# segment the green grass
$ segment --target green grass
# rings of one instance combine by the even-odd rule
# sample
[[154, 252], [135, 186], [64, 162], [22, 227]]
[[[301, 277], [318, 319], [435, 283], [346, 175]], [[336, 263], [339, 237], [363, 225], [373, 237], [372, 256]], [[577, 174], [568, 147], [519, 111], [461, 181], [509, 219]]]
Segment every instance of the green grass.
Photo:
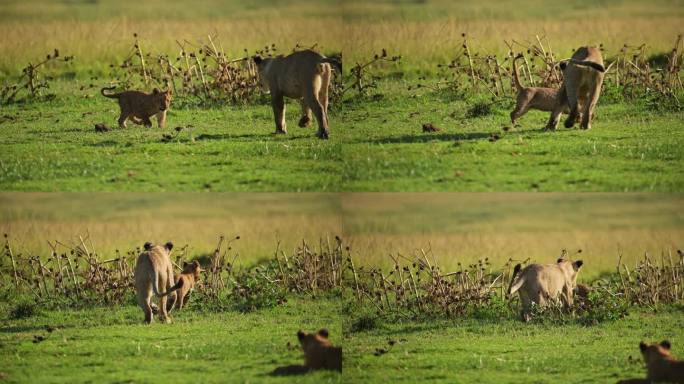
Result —
[[[311, 331], [326, 327], [335, 346], [342, 343], [341, 325], [338, 304], [335, 300], [291, 300], [282, 307], [243, 314], [235, 312], [215, 313], [203, 313], [187, 310], [174, 314], [174, 323], [170, 325], [155, 323], [149, 326], [143, 325], [141, 309], [131, 306], [120, 308], [98, 308], [86, 310], [45, 311], [36, 316], [20, 320], [9, 319], [5, 309], [0, 330], [0, 371], [5, 382], [17, 383], [131, 382], [141, 383], [164, 382], [199, 382], [214, 383], [237, 382], [259, 382], [336, 383], [342, 381], [342, 376], [335, 372], [318, 372], [288, 378], [268, 376], [275, 367], [303, 363], [302, 351], [288, 348], [287, 344], [298, 345], [296, 334], [299, 329]], [[37, 344], [31, 342], [36, 335], [47, 336], [47, 340]], [[50, 334], [44, 330], [47, 325], [59, 328]]]
[[[0, 129], [3, 138], [0, 144], [0, 189], [18, 191], [312, 191], [336, 190], [340, 183], [341, 144], [339, 139], [342, 124], [337, 113], [331, 111], [330, 122], [332, 133], [329, 141], [315, 139], [315, 128], [301, 129], [296, 124], [300, 114], [298, 104], [291, 102], [288, 116], [289, 134], [276, 136], [271, 107], [265, 103], [251, 106], [231, 107], [171, 109], [167, 118], [168, 129], [161, 130], [155, 126], [150, 129], [132, 124], [126, 129], [118, 129], [116, 122], [119, 112], [117, 102], [98, 96], [86, 100], [79, 94], [65, 95], [80, 84], [75, 80], [55, 101], [3, 107]], [[186, 129], [169, 142], [162, 141], [163, 134], [174, 133], [173, 127], [193, 125], [190, 130]], [[105, 133], [95, 133], [94, 124], [103, 122], [115, 129]]]
[[[513, 109], [512, 100], [494, 106], [490, 114], [479, 117], [468, 117], [468, 111], [478, 99], [453, 97], [446, 91], [407, 91], [408, 86], [418, 84], [413, 80], [385, 80], [379, 84], [379, 100], [355, 101], [344, 105], [344, 126], [342, 130], [343, 188], [352, 191], [647, 191], [671, 192], [684, 190], [684, 134], [681, 129], [684, 112], [651, 112], [637, 101], [631, 103], [599, 102], [592, 130], [567, 129], [560, 125], [556, 132], [543, 131], [549, 113], [531, 111], [520, 119], [519, 126], [506, 132], [501, 128], [510, 127], [509, 113]], [[422, 123], [433, 123], [442, 130], [435, 133], [422, 133]], [[501, 138], [493, 142], [489, 138], [495, 133]]]
[[[577, 325], [524, 324], [515, 320], [486, 321], [477, 319], [416, 321], [385, 323], [373, 330], [346, 334], [344, 378], [352, 382], [377, 383], [381, 382], [470, 383], [611, 383], [621, 379], [646, 377], [638, 345], [641, 340], [653, 342], [669, 339], [673, 346], [673, 355], [684, 357], [684, 317], [680, 309], [655, 313], [643, 312], [631, 314], [623, 320], [588, 327]], [[376, 348], [388, 349], [388, 339], [397, 342], [388, 352], [379, 356], [374, 355]]]

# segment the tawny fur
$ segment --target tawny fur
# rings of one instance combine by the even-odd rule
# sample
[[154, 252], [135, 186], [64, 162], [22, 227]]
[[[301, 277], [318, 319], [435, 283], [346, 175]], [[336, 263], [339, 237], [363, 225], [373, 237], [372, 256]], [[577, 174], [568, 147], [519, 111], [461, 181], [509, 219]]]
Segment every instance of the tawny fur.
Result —
[[329, 340], [327, 330], [322, 329], [315, 333], [307, 333], [300, 330], [298, 333], [298, 338], [305, 355], [305, 366], [309, 369], [325, 369], [342, 371], [342, 347], [333, 347]]
[[182, 309], [189, 299], [189, 296], [195, 285], [200, 279], [200, 273], [203, 272], [197, 259], [191, 263], [183, 262], [183, 270], [180, 274], [176, 275], [176, 284], [167, 291], [164, 295], [169, 295], [173, 296], [174, 300], [169, 301], [169, 307], [166, 309], [170, 310], [175, 301], [175, 308]]
[[[516, 100], [516, 107], [510, 114], [512, 124], [515, 124], [517, 120], [531, 109], [534, 109], [547, 112], [552, 112], [557, 108], [557, 104], [563, 101], [560, 97], [560, 89], [541, 87], [523, 87], [520, 81], [519, 73], [516, 61], [523, 57], [520, 55], [514, 58], [513, 63], [513, 78], [517, 93]], [[562, 112], [569, 113], [568, 104], [564, 102]]]
[[647, 375], [646, 379], [631, 379], [618, 381], [618, 384], [639, 384], [662, 383], [669, 383], [684, 384], [684, 361], [678, 361], [672, 355], [670, 349], [670, 344], [666, 339], [659, 344], [653, 344], [649, 345], [643, 342], [640, 343], [639, 347], [647, 369]]
[[142, 124], [147, 127], [151, 127], [152, 123], [149, 117], [156, 116], [159, 128], [165, 128], [166, 114], [172, 99], [172, 92], [169, 90], [162, 92], [155, 88], [151, 94], [138, 91], [127, 91], [119, 93], [110, 94], [104, 92], [115, 88], [114, 86], [109, 88], [103, 88], [101, 92], [103, 96], [117, 99], [120, 107], [120, 116], [118, 120], [119, 127], [126, 128], [126, 121], [129, 119], [137, 124]]
[[572, 56], [563, 69], [563, 81], [560, 92], [560, 102], [552, 112], [547, 125], [547, 129], [556, 129], [562, 112], [562, 108], [567, 102], [569, 113], [564, 126], [570, 129], [581, 114], [580, 128], [585, 129], [590, 129], [594, 110], [599, 98], [604, 77], [605, 69], [601, 52], [596, 47], [580, 47]]
[[327, 139], [329, 135], [328, 116], [328, 92], [331, 76], [331, 63], [341, 71], [341, 64], [335, 59], [327, 58], [320, 54], [311, 50], [302, 50], [283, 57], [269, 58], [254, 57], [254, 61], [257, 66], [261, 87], [270, 91], [276, 127], [276, 133], [287, 133], [285, 118], [285, 106], [284, 97], [301, 100], [302, 116], [299, 122], [299, 127], [306, 127], [311, 120], [312, 111], [318, 123], [317, 137]]
[[174, 278], [172, 265], [169, 257], [169, 253], [173, 247], [173, 243], [169, 242], [163, 246], [155, 246], [149, 243], [145, 244], [144, 251], [138, 256], [134, 274], [135, 286], [138, 303], [142, 309], [145, 315], [145, 321], [148, 325], [152, 322], [153, 314], [151, 303], [151, 299], [153, 294], [159, 297], [159, 312], [160, 321], [170, 323], [171, 319], [168, 314], [167, 309], [167, 297], [164, 292], [174, 286]]
[[560, 258], [555, 264], [531, 264], [520, 271], [520, 267], [516, 266], [509, 289], [509, 296], [518, 291], [522, 303], [521, 316], [525, 321], [529, 321], [532, 305], [534, 303], [542, 307], [547, 305], [552, 301], [560, 298], [567, 309], [573, 305], [573, 291], [576, 285], [576, 281], [578, 273], [583, 263], [580, 259], [574, 262]]

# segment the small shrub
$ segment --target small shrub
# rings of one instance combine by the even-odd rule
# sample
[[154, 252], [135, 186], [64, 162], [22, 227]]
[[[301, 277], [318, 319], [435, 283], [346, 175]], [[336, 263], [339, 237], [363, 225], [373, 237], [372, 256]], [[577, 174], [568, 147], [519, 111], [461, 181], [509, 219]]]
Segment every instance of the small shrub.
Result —
[[488, 101], [479, 101], [474, 103], [473, 103], [471, 107], [467, 110], [466, 115], [467, 118], [476, 118], [490, 115], [492, 112], [492, 103]]
[[9, 316], [12, 319], [20, 319], [29, 318], [34, 316], [38, 314], [38, 308], [37, 304], [32, 302], [25, 301], [16, 304], [11, 310]]

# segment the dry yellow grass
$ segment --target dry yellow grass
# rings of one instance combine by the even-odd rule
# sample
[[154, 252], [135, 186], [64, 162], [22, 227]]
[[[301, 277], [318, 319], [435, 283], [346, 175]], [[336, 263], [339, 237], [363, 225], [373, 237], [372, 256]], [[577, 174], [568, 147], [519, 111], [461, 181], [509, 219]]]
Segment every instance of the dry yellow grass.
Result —
[[389, 254], [419, 255], [419, 249], [431, 249], [439, 265], [448, 270], [456, 269], [459, 263], [466, 265], [488, 257], [494, 268], [502, 267], [509, 259], [522, 260], [529, 258], [534, 261], [543, 263], [555, 261], [563, 248], [571, 252], [582, 248], [581, 258], [586, 262], [585, 277], [616, 269], [619, 249], [625, 262], [631, 266], [646, 253], [658, 258], [682, 248], [681, 240], [684, 236], [684, 219], [680, 214], [684, 199], [681, 195], [643, 194], [542, 194], [508, 193], [496, 194], [440, 193], [402, 193], [398, 194], [354, 194], [343, 197], [343, 228], [358, 264], [390, 264]]
[[333, 237], [341, 232], [334, 195], [324, 194], [192, 194], [134, 194], [126, 193], [114, 194], [0, 193], [0, 232], [9, 234], [18, 252], [45, 255], [49, 253], [48, 241], [59, 240], [68, 244], [76, 242], [79, 236], [89, 236], [101, 257], [110, 257], [117, 248], [123, 251], [131, 250], [147, 241], [161, 243], [170, 240], [179, 247], [189, 243], [191, 256], [212, 252], [221, 234], [229, 238], [238, 234], [242, 239], [234, 243], [233, 249], [239, 252], [242, 260], [251, 261], [271, 255], [280, 239], [283, 249], [289, 252], [303, 240], [317, 245], [320, 238]]

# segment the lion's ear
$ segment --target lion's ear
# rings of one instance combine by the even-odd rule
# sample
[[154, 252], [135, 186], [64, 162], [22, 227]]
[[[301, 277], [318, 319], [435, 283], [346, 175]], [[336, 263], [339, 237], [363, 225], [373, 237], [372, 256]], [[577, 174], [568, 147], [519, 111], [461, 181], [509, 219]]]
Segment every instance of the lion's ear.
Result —
[[183, 269], [185, 269], [188, 265], [189, 267], [189, 263], [188, 263], [184, 261], [183, 264]]
[[660, 346], [667, 350], [669, 350], [671, 349], [671, 345], [669, 341], [667, 340], [663, 340], [660, 344]]
[[253, 60], [256, 64], [260, 64], [263, 60], [261, 56], [257, 55], [255, 56], [253, 56]]
[[579, 270], [582, 266], [583, 265], [583, 261], [582, 260], [578, 260], [573, 263], [573, 267], [575, 270]]
[[305, 337], [305, 333], [301, 330], [300, 329], [297, 333], [298, 338], [300, 341]]
[[557, 263], [560, 263], [564, 261], [565, 260], [561, 257], [562, 258], [557, 259]]
[[641, 351], [644, 352], [647, 348], [647, 346], [642, 340], [639, 345]]
[[318, 331], [318, 335], [327, 339], [329, 335], [327, 329], [321, 329]]
[[165, 248], [169, 251], [173, 249], [173, 243], [169, 241], [165, 244]]
[[144, 250], [148, 251], [152, 248], [153, 244], [150, 242], [146, 242], [144, 245]]
[[155, 95], [160, 93], [159, 89], [158, 88], [154, 88], [153, 90], [153, 94], [155, 94]]

